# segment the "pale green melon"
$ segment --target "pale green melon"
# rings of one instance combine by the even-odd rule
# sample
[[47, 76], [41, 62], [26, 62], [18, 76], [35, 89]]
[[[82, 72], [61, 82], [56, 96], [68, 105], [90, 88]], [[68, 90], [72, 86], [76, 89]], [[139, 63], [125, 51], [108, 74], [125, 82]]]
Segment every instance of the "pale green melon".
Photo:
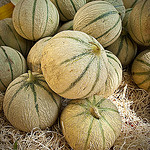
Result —
[[32, 42], [27, 40], [23, 38], [18, 34], [14, 28], [12, 21], [12, 18], [5, 18], [7, 19], [0, 20], [0, 46], [8, 46], [17, 50], [25, 56], [27, 56], [29, 50], [32, 46]]
[[53, 35], [56, 31], [59, 23], [59, 15], [57, 10], [54, 4], [49, 0], [20, 0], [16, 5], [14, 9], [12, 18], [14, 27], [18, 33], [19, 34], [23, 37], [30, 40], [34, 40], [35, 41], [44, 37]]
[[41, 62], [42, 52], [44, 48], [47, 43], [51, 38], [52, 37], [46, 37], [44, 38], [43, 38], [37, 42], [35, 44], [30, 50], [28, 55], [27, 58], [27, 64], [29, 69], [34, 72], [41, 73], [42, 73], [41, 68]]
[[86, 99], [79, 99], [70, 101], [70, 103], [66, 106], [61, 114], [60, 121], [63, 134], [66, 140], [73, 150], [109, 150], [113, 145], [116, 139], [119, 137], [121, 130], [122, 123], [121, 118], [117, 109], [115, 105], [109, 100], [99, 96], [95, 95], [91, 97]]
[[72, 20], [70, 21], [69, 21], [65, 23], [59, 28], [58, 32], [60, 32], [66, 30], [73, 30], [73, 20]]
[[12, 48], [5, 46], [1, 46], [0, 49], [0, 91], [5, 91], [8, 86], [10, 83], [12, 81], [19, 76], [27, 71], [26, 61], [22, 54], [16, 50]]
[[9, 122], [16, 128], [23, 131], [28, 132], [29, 132], [34, 128], [39, 128], [44, 129], [53, 125], [56, 120], [57, 119], [60, 108], [60, 96], [56, 95], [48, 86], [42, 74], [34, 73], [32, 74], [30, 70], [29, 73], [27, 73], [23, 74], [11, 82], [7, 89], [4, 97], [3, 106], [4, 113]]

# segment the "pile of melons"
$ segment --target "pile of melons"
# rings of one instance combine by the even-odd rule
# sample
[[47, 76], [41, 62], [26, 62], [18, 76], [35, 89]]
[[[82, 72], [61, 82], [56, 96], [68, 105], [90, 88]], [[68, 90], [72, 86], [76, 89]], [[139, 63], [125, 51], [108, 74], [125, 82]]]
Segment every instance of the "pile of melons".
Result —
[[[73, 0], [18, 0], [12, 0], [14, 9], [12, 14], [12, 18], [7, 18], [0, 20], [0, 91], [5, 93], [3, 104], [3, 110], [6, 117], [12, 125], [22, 131], [29, 132], [36, 127], [43, 129], [52, 126], [59, 116], [62, 130], [66, 140], [71, 147], [76, 150], [85, 150], [90, 149], [99, 150], [110, 149], [120, 134], [122, 121], [116, 106], [107, 98], [118, 89], [122, 81], [122, 76], [123, 68], [129, 67], [131, 72], [131, 76], [138, 88], [142, 88], [150, 93], [150, 10], [150, 0], [133, 0], [129, 3], [125, 0], [92, 0], [81, 0], [77, 1]], [[68, 99], [69, 103], [61, 113], [61, 101], [63, 98]]]

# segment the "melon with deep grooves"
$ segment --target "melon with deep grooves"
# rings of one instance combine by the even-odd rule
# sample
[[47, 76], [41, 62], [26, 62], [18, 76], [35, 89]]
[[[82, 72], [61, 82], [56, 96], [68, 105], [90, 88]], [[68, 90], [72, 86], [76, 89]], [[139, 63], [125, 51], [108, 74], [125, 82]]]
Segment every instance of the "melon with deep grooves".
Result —
[[139, 2], [143, 0], [123, 0], [124, 5], [126, 9], [131, 8], [132, 8]]
[[87, 97], [96, 93], [103, 89], [103, 87], [107, 78], [107, 74], [108, 68], [107, 69], [108, 60], [104, 49], [98, 41], [94, 37], [90, 36], [83, 32], [77, 31], [66, 30], [58, 33], [54, 36], [51, 39], [44, 48], [42, 55], [41, 64], [41, 68], [45, 79], [53, 91], [65, 98], [74, 99], [80, 98]]
[[60, 32], [66, 30], [73, 30], [73, 20], [72, 20], [70, 21], [69, 21], [65, 23], [59, 28], [58, 32]]
[[150, 46], [150, 0], [144, 0], [142, 1], [141, 1], [135, 5], [135, 6], [131, 12], [129, 16], [128, 23], [128, 31], [134, 41], [140, 45], [149, 46]]
[[81, 8], [78, 11], [75, 16], [73, 20], [73, 29], [76, 30], [84, 32], [92, 36], [98, 40], [103, 47], [109, 46], [111, 44], [118, 38], [121, 32], [122, 28], [121, 22], [121, 18], [118, 11], [117, 11], [113, 5], [108, 2], [104, 1], [93, 1], [86, 4]]
[[14, 28], [12, 21], [12, 18], [5, 18], [7, 19], [0, 20], [0, 46], [8, 46], [17, 50], [22, 54], [24, 55], [22, 56], [26, 56], [28, 52], [32, 45], [31, 41], [29, 41], [23, 38], [18, 34]]
[[86, 0], [51, 0], [56, 7], [60, 15], [60, 20], [64, 21], [68, 21], [73, 19], [74, 17], [74, 16], [79, 9], [80, 8], [84, 5], [86, 4]]
[[42, 74], [35, 73], [28, 72], [30, 73], [23, 74], [11, 82], [7, 89], [4, 97], [3, 108], [5, 116], [14, 127], [26, 132], [30, 132], [32, 129], [37, 127], [43, 129], [44, 129], [53, 125], [56, 120], [58, 116], [60, 105], [60, 96], [57, 95], [53, 92], [51, 90], [48, 86]]
[[115, 89], [116, 91], [117, 89], [120, 85], [122, 81], [122, 65], [119, 59], [111, 52], [107, 50], [105, 50], [106, 54], [107, 54], [108, 62], [108, 75], [107, 79], [105, 83], [105, 86], [104, 91], [99, 92], [101, 93], [96, 93], [99, 95], [103, 95], [103, 97], [107, 97], [106, 98], [114, 93]]
[[27, 71], [26, 61], [22, 54], [16, 50], [7, 46], [1, 46], [0, 49], [0, 91], [5, 91], [8, 86], [10, 83], [12, 81], [19, 76]]
[[59, 15], [57, 10], [54, 4], [49, 0], [20, 0], [16, 5], [14, 9], [12, 18], [14, 27], [19, 34], [23, 37], [30, 40], [34, 40], [35, 41], [44, 37], [53, 35], [57, 29], [59, 22]]
[[60, 120], [62, 131], [68, 144], [75, 150], [107, 150], [111, 148], [116, 140], [120, 134], [122, 121], [118, 111], [115, 105], [109, 100], [96, 95], [86, 99], [79, 99], [70, 101], [70, 103], [66, 106], [61, 115]]
[[150, 49], [149, 49], [142, 51], [135, 59], [132, 65], [131, 72], [132, 72], [132, 76], [134, 81], [140, 89], [141, 88], [147, 90], [149, 93], [150, 91]]
[[52, 37], [46, 37], [44, 38], [43, 38], [37, 42], [35, 44], [30, 50], [28, 55], [27, 58], [27, 64], [29, 68], [32, 72], [42, 73], [41, 68], [41, 63], [42, 51], [44, 47], [51, 38]]
[[136, 55], [137, 51], [137, 45], [131, 38], [127, 33], [127, 32], [123, 30], [123, 31], [119, 38], [113, 43], [109, 46], [106, 48], [118, 57], [121, 62], [123, 66], [124, 67], [130, 64], [133, 60]]

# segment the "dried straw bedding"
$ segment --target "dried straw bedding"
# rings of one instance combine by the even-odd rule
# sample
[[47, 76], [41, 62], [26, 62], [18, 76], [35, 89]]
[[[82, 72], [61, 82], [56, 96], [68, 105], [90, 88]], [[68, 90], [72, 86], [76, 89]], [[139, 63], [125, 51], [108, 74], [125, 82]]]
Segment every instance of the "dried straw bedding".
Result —
[[[127, 69], [123, 71], [123, 79], [122, 83], [118, 89], [116, 90], [114, 94], [109, 97], [109, 98], [117, 107], [119, 111], [122, 118], [122, 131], [119, 137], [116, 141], [112, 149], [113, 150], [150, 150], [149, 138], [150, 140], [150, 127], [149, 120], [150, 122], [149, 107], [150, 93], [148, 93], [144, 90], [137, 88], [133, 82], [130, 74]], [[28, 133], [23, 132], [16, 129], [8, 122], [4, 115], [2, 111], [0, 113], [0, 149], [4, 150], [12, 150], [17, 143], [17, 150], [69, 150], [71, 149], [65, 140], [60, 128], [59, 119], [56, 122], [51, 128], [47, 128], [44, 130], [37, 128]], [[62, 106], [62, 111], [69, 101], [68, 99], [62, 99]], [[0, 98], [0, 106], [1, 108], [4, 95], [4, 93], [1, 93]]]
[[[117, 107], [119, 111], [122, 118], [122, 131], [119, 137], [116, 141], [112, 149], [115, 150], [150, 150], [150, 122], [149, 124], [150, 118], [149, 102], [150, 100], [150, 93], [148, 93], [144, 90], [137, 88], [133, 81], [132, 82], [131, 75], [127, 69], [123, 71], [123, 79], [122, 83], [118, 89], [116, 90], [114, 94], [109, 97], [109, 98]], [[69, 150], [71, 149], [65, 139], [61, 131], [59, 121], [59, 117], [56, 122], [51, 128], [47, 128], [44, 130], [37, 128], [28, 133], [23, 132], [16, 129], [8, 122], [3, 113], [2, 109], [2, 105], [4, 93], [0, 93], [0, 150], [11, 150], [16, 148], [16, 144], [18, 150]], [[62, 106], [62, 111], [69, 101], [70, 100], [62, 99]], [[0, 2], [0, 6], [10, 1], [6, 0], [4, 3]]]

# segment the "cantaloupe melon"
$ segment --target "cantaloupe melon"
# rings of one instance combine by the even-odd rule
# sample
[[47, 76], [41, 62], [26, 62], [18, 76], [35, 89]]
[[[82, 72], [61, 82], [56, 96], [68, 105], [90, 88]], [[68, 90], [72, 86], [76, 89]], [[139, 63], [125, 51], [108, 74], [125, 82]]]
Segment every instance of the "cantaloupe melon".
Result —
[[51, 0], [58, 10], [58, 11], [60, 15], [60, 20], [63, 21], [68, 21], [73, 19], [74, 17], [74, 16], [79, 9], [80, 8], [84, 5], [86, 4], [86, 0], [77, 0], [79, 1], [75, 0]]
[[103, 47], [106, 47], [113, 43], [119, 36], [121, 32], [122, 29], [121, 18], [118, 11], [117, 11], [113, 5], [108, 2], [104, 1], [93, 1], [86, 4], [81, 8], [78, 11], [75, 16], [73, 20], [73, 30], [76, 30], [84, 32], [92, 36], [98, 40]]
[[70, 101], [70, 103], [66, 106], [61, 115], [60, 120], [61, 125], [63, 134], [64, 134], [66, 140], [73, 150], [107, 150], [111, 148], [116, 140], [120, 134], [122, 121], [118, 111], [115, 105], [109, 100], [96, 95], [95, 95], [91, 97], [86, 99], [79, 99]]
[[14, 28], [12, 21], [12, 18], [5, 18], [7, 19], [0, 20], [0, 46], [8, 46], [17, 50], [24, 56], [26, 57], [30, 48], [32, 47], [32, 42], [28, 40], [25, 39], [18, 34]]
[[42, 74], [35, 73], [31, 73], [31, 71], [28, 72], [30, 73], [27, 73], [23, 74], [11, 82], [7, 89], [4, 97], [3, 106], [4, 113], [9, 122], [16, 128], [23, 131], [28, 132], [37, 127], [38, 128], [44, 129], [53, 125], [56, 120], [57, 119], [60, 107], [60, 100], [61, 98], [52, 91], [51, 90], [48, 86]]
[[19, 76], [27, 71], [26, 61], [22, 54], [16, 50], [12, 48], [5, 46], [0, 46], [0, 91], [5, 91], [8, 86], [10, 83], [12, 81]]
[[57, 29], [59, 22], [59, 15], [57, 10], [54, 4], [49, 0], [20, 0], [16, 5], [14, 9], [12, 18], [14, 27], [19, 34], [26, 39], [35, 41], [44, 37], [53, 35]]
[[149, 46], [150, 46], [150, 0], [143, 0], [141, 1], [135, 5], [135, 6], [131, 12], [129, 16], [128, 23], [128, 31], [134, 41], [140, 45]]
[[41, 62], [41, 67], [44, 77], [46, 81], [49, 85], [52, 90], [61, 96], [66, 98], [73, 99], [88, 97], [102, 90], [104, 85], [107, 78], [107, 74], [108, 70], [107, 66], [108, 64], [108, 60], [104, 49], [98, 41], [94, 38], [81, 31], [75, 31], [68, 30], [57, 33], [55, 36], [54, 35], [51, 39], [46, 45], [43, 50]]
[[44, 47], [51, 38], [52, 37], [47, 37], [43, 38], [35, 43], [35, 45], [31, 48], [27, 57], [27, 64], [29, 69], [33, 72], [42, 73], [41, 68], [41, 63], [42, 51]]
[[58, 30], [58, 32], [60, 32], [66, 30], [73, 30], [73, 20], [72, 20], [70, 21], [69, 21], [65, 23], [61, 26], [60, 27]]
[[140, 89], [141, 88], [147, 90], [149, 93], [150, 91], [150, 49], [149, 49], [142, 51], [135, 59], [132, 65], [131, 72], [132, 72], [132, 76], [134, 81]]
[[126, 9], [131, 8], [132, 8], [139, 2], [143, 0], [123, 0], [124, 5]]

